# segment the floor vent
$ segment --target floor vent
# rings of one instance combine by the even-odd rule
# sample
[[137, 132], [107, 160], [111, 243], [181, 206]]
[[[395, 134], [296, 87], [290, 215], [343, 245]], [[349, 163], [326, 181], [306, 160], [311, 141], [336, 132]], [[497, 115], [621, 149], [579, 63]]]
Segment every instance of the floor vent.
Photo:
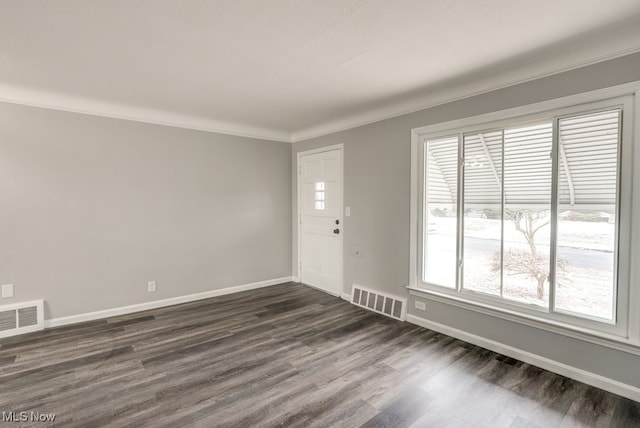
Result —
[[43, 299], [35, 301], [25, 302], [0, 306], [0, 338], [7, 337], [40, 330], [43, 330], [44, 326]]
[[406, 315], [406, 300], [373, 290], [367, 289], [357, 285], [354, 285], [352, 290], [351, 303], [364, 308], [390, 317], [398, 320], [405, 321]]

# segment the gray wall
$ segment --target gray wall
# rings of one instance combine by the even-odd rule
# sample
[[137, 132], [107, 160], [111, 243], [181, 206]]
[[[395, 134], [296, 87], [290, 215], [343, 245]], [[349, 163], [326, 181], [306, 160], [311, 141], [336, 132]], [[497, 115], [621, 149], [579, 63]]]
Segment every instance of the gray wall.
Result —
[[[410, 130], [414, 128], [491, 112], [637, 80], [640, 80], [640, 54], [635, 54], [525, 83], [345, 131], [297, 143], [292, 153], [293, 201], [293, 212], [296, 213], [296, 177], [295, 170], [296, 154], [301, 151], [340, 143], [344, 143], [344, 204], [351, 207], [351, 217], [344, 218], [344, 276], [345, 292], [349, 292], [353, 283], [410, 298], [409, 311], [415, 315], [443, 324], [579, 368], [640, 387], [640, 357], [598, 346], [436, 302], [428, 302], [426, 312], [413, 312], [413, 301], [404, 288], [408, 284], [409, 268], [410, 144]], [[297, 259], [297, 225], [294, 223], [293, 246], [293, 267]], [[353, 247], [360, 247], [361, 255], [355, 257]]]
[[[290, 144], [246, 138], [0, 103], [0, 284], [15, 283], [16, 298], [0, 300], [2, 304], [44, 297], [46, 303], [46, 318], [56, 318], [283, 277], [291, 276], [291, 203]], [[157, 280], [157, 293], [146, 293], [148, 280]]]

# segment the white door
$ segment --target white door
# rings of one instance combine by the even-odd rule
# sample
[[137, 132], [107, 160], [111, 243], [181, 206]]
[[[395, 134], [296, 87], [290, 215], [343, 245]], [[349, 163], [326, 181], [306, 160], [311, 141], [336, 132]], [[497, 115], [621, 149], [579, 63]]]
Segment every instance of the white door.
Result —
[[298, 156], [299, 186], [298, 198], [300, 242], [300, 282], [318, 288], [335, 295], [340, 295], [342, 291], [342, 182], [342, 147], [325, 151], [302, 152]]

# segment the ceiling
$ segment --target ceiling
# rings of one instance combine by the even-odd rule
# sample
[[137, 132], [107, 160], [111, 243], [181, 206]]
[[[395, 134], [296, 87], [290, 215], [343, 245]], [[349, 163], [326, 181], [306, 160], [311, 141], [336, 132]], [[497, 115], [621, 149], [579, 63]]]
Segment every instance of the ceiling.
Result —
[[0, 0], [0, 100], [282, 141], [297, 141], [355, 126], [640, 50], [640, 0], [480, 0], [119, 0]]

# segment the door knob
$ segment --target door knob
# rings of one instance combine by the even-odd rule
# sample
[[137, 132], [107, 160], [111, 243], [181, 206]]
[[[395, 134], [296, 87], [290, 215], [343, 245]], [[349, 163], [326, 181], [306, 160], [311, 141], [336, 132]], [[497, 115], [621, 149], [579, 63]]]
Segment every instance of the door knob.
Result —
[[339, 234], [340, 230], [339, 232], [339, 229], [334, 229], [333, 232], [335, 234]]

